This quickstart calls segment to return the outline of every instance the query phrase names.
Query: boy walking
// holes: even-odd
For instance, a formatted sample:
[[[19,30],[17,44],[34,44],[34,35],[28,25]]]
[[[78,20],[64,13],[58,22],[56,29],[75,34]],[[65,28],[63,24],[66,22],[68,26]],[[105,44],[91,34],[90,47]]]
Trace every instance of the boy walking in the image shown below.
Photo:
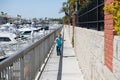
[[[61,34],[59,33],[56,38],[55,40],[56,46],[57,55],[61,55],[61,49],[63,41],[62,37],[61,39]]]

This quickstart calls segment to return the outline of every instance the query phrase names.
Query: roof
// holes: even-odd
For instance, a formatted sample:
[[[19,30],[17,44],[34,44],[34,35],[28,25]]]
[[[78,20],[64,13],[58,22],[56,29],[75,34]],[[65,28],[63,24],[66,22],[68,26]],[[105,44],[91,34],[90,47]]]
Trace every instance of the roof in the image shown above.
[[[0,15],[0,17],[11,18],[11,16],[7,15]]]
[[[21,31],[29,31],[38,30],[35,28],[22,28],[17,30]]]
[[[0,37],[14,37],[15,39],[16,35],[15,34],[8,32],[0,32]]]

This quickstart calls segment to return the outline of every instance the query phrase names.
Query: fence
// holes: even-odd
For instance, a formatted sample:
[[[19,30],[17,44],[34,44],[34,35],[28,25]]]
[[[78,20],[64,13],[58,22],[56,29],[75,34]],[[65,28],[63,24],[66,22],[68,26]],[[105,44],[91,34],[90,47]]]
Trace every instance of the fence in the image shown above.
[[[77,16],[78,18],[77,25],[83,27],[94,29],[98,30],[99,31],[104,29],[104,13],[103,8],[104,4],[104,0],[92,0],[90,4],[83,9],[81,11],[80,9]]]
[[[40,71],[41,67],[45,61],[45,60],[48,55],[49,51],[50,51],[52,46],[53,46],[55,37],[56,37],[56,34],[61,31],[62,27],[58,29],[57,29],[44,37],[42,39],[27,47],[25,49],[18,52],[14,55],[8,58],[1,62],[0,63],[0,80],[34,80],[36,75],[37,75],[38,71]]]

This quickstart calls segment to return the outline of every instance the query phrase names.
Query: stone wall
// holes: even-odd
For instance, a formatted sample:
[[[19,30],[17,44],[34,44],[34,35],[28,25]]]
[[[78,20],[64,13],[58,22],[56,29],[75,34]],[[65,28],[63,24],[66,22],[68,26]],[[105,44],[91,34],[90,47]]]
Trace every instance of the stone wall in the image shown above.
[[[65,25],[65,29],[66,28],[69,35],[70,41],[72,43],[73,31],[73,26],[69,25]]]
[[[111,71],[104,63],[104,32],[100,31],[97,31],[84,28],[76,27],[75,28],[75,44],[74,46],[75,52],[79,62],[79,65],[84,75],[85,80],[119,80],[120,78],[117,79],[116,77],[118,76],[118,78],[120,73],[116,73],[120,71],[120,66],[119,68],[120,62],[119,64],[120,54],[118,60],[114,58],[113,64],[117,65],[112,67],[114,67],[113,72],[111,72]],[[70,40],[71,38],[72,32],[69,31],[72,31],[72,27],[70,26],[69,28],[69,25],[66,29],[68,30],[68,34],[70,35]],[[116,39],[114,43],[116,43],[117,45],[118,38],[116,42]],[[118,47],[120,47],[119,45]],[[116,52],[116,49],[115,50]],[[120,49],[119,50],[120,52]]]
[[[114,36],[114,42],[113,46],[114,44],[113,49],[113,54],[114,52],[113,59],[113,72],[115,76],[118,80],[120,80],[120,36]]]

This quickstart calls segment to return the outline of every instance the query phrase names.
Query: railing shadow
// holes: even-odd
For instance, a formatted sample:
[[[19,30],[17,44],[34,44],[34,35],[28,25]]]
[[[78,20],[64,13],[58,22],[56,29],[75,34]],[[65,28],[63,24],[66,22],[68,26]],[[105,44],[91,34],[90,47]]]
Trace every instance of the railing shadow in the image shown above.
[[[63,36],[63,44],[61,48],[61,53],[59,61],[59,65],[58,70],[57,80],[62,80],[62,69],[63,61],[63,57],[64,45],[64,28],[63,31],[62,36],[63,34],[62,38]]]
[[[62,78],[62,63],[63,59],[62,61],[63,55],[64,54],[61,54],[59,62],[59,66],[58,71],[57,80],[61,80]]]

